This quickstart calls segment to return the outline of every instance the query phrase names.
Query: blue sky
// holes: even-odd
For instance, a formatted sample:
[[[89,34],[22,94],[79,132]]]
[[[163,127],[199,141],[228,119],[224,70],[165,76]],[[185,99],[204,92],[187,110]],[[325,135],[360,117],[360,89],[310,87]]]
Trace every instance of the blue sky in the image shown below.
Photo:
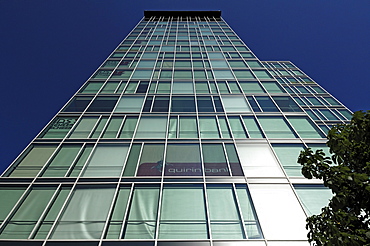
[[[370,109],[370,83],[368,78],[370,49],[370,0],[345,1],[339,0],[312,0],[308,1],[278,0],[252,0],[248,1],[234,0],[195,0],[181,1],[159,0],[155,1],[141,0],[134,1],[112,0],[24,0],[0,1],[0,72],[1,76],[0,161],[0,171],[4,170],[87,79],[142,17],[144,10],[222,10],[222,16],[261,60],[289,60],[293,62],[353,111]]]

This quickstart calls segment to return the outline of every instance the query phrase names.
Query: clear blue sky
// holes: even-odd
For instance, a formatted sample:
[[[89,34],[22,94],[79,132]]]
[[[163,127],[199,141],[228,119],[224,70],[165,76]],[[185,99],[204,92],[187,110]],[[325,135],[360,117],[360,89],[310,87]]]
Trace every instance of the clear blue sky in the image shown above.
[[[0,72],[1,76],[0,153],[0,172],[13,160],[86,80],[142,17],[144,10],[221,10],[224,18],[261,60],[291,60],[303,70],[353,111],[370,109],[370,84],[368,72],[370,68],[370,0],[345,1],[341,0],[315,0],[305,1],[287,0],[283,1],[273,0],[189,0],[185,1],[163,0],[138,0],[134,1],[120,0],[22,0],[0,0]]]

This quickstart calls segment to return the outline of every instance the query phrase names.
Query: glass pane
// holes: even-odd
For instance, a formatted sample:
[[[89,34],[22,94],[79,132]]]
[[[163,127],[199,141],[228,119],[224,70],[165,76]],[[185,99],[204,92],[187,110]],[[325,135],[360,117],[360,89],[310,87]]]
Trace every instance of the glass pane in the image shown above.
[[[128,222],[126,225],[126,230],[124,234],[124,239],[153,239],[155,236],[155,223],[157,218],[158,206],[159,191],[159,187],[139,186],[135,186],[135,187],[128,217]]]
[[[299,144],[273,144],[273,148],[277,155],[279,159],[281,164],[283,165],[284,169],[288,176],[302,176],[301,171],[302,166],[299,164],[297,162],[300,151],[304,150],[303,145]]]
[[[245,96],[232,96],[234,97],[223,96],[222,99],[223,104],[224,108],[227,113],[244,112],[251,112],[251,110],[244,97]]]
[[[113,197],[115,189],[106,187],[98,187],[94,188],[77,188],[74,193],[68,205],[56,227],[51,237],[53,239],[99,239],[103,229]]]
[[[243,120],[247,128],[248,133],[251,139],[252,138],[264,138],[264,136],[256,121],[254,117],[243,117]]]
[[[0,221],[2,222],[6,217],[16,203],[23,193],[25,189],[26,188],[20,187],[0,187],[0,197],[2,198],[0,204]]]
[[[200,133],[200,137],[203,138],[220,138],[218,131],[218,129],[216,119],[215,117],[199,117]]]
[[[237,144],[237,147],[241,163],[243,167],[244,172],[247,177],[285,177],[281,169],[279,164],[276,159],[268,144],[245,144],[239,143],[241,144]]]
[[[141,148],[141,144],[133,144],[131,148],[131,150],[127,160],[123,176],[134,176],[135,174],[136,169],[140,153]]]
[[[71,102],[67,105],[63,111],[64,112],[81,112],[85,110],[85,109],[92,99],[92,97],[74,97]]]
[[[257,239],[262,238],[262,234],[260,228],[251,200],[248,190],[246,186],[247,185],[237,184],[236,187],[236,191],[238,198],[241,212],[244,219],[247,235],[249,239]]]
[[[45,177],[63,177],[73,163],[82,146],[80,145],[62,145],[62,146],[58,152],[55,156],[51,161],[49,165],[44,172],[42,176]]]
[[[165,138],[166,133],[167,121],[167,117],[142,117],[139,122],[139,124],[136,133],[135,138]]]
[[[207,238],[206,220],[204,200],[203,189],[201,185],[165,185],[163,191],[161,214],[160,222],[159,235],[159,239],[186,239],[190,238],[194,239],[203,238]]]
[[[296,137],[293,132],[286,123],[282,117],[281,117],[260,116],[258,119],[265,133],[268,138],[296,138]]]
[[[165,172],[165,176],[202,176],[202,170],[200,156],[199,144],[182,144],[168,144],[167,149]]]
[[[88,108],[87,111],[88,112],[111,112],[117,103],[118,97],[97,97],[91,104]]]
[[[87,138],[94,127],[98,119],[98,117],[83,117],[79,122],[75,129],[74,129],[69,137],[72,138]]]
[[[229,117],[229,121],[230,127],[232,131],[234,138],[247,138],[247,136],[243,126],[242,122],[241,122],[239,117]]]
[[[171,111],[174,112],[195,112],[195,104],[194,97],[172,97],[172,104]]]
[[[128,149],[128,145],[117,144],[113,145],[107,144],[101,144],[96,147],[89,162],[88,163],[86,168],[82,176],[85,177],[117,177],[120,175],[126,156]]]
[[[330,189],[321,185],[294,185],[294,187],[305,209],[305,210],[309,216],[316,215],[321,213],[321,209],[329,204],[329,200],[331,199],[333,195]]]
[[[122,129],[121,134],[120,132],[119,138],[132,138],[134,131],[136,127],[137,121],[138,120],[137,117],[126,117],[123,128]]]
[[[0,239],[27,239],[33,228],[43,212],[50,200],[56,189],[52,187],[44,187],[42,188],[36,188],[32,189],[10,220],[3,230],[0,235]]]
[[[177,94],[192,94],[194,93],[193,88],[193,83],[191,82],[180,82],[174,81],[173,84],[172,93]]]
[[[17,160],[14,166],[16,166],[14,170],[10,168],[11,174],[8,176],[13,177],[35,177],[42,167],[50,157],[55,150],[57,146],[55,145],[34,145],[28,153],[22,156],[20,160]]]
[[[264,112],[277,112],[279,111],[275,105],[269,97],[255,97],[260,106]]]
[[[283,112],[300,112],[302,111],[299,107],[294,101],[291,97],[273,97],[274,100],[279,107]]]
[[[114,112],[140,112],[141,109],[143,104],[144,98],[143,96],[137,96],[133,97],[123,96],[119,101],[119,102]]]
[[[81,93],[94,94],[98,92],[103,84],[105,83],[103,82],[90,82],[79,92]]]
[[[222,144],[202,144],[202,149],[204,165],[205,172],[206,176],[229,176],[229,169],[226,160]]]
[[[213,70],[215,78],[217,79],[215,80],[222,79],[234,79],[234,77],[231,72],[230,70]]]
[[[299,203],[297,198],[289,184],[249,184],[249,188],[259,221],[265,238],[268,238],[272,240],[285,240],[288,238],[291,240],[307,240],[307,232],[305,228],[306,221],[306,217]],[[281,226],[283,220],[285,226]]]
[[[77,119],[77,117],[66,117],[60,118],[62,117],[58,117],[53,120],[53,121],[46,129],[41,135],[42,138],[64,138],[65,136],[73,126],[75,123]]]
[[[164,144],[144,144],[143,150],[142,151],[138,169],[137,174],[137,176],[162,176],[163,162],[164,148]]]
[[[211,97],[197,97],[197,100],[198,112],[214,112],[213,102],[212,101]]]
[[[197,125],[196,118],[194,117],[185,117],[181,116],[180,118],[179,127],[179,138],[198,138],[197,129]]]
[[[118,196],[115,203],[112,215],[109,221],[109,224],[106,237],[104,238],[113,239],[119,239],[123,220],[130,193],[130,187],[120,187],[119,191]]]
[[[284,92],[276,82],[262,82],[262,84],[269,93],[284,93]]]
[[[297,131],[301,138],[320,138],[324,137],[324,136],[312,121],[305,117],[298,117],[290,116],[292,117],[287,117],[289,121],[293,126],[296,131]]]
[[[116,138],[118,132],[121,126],[123,119],[123,117],[112,117],[109,122],[107,127],[102,137],[105,138]]]

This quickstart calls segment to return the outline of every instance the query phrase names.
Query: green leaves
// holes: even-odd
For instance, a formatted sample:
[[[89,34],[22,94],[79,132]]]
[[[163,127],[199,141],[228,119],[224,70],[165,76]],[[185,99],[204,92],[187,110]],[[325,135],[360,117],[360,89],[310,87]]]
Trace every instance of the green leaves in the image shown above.
[[[312,216],[307,219],[307,229],[309,229],[308,237],[310,242],[315,242],[317,246],[324,245],[370,245],[370,133],[370,111],[365,112],[360,111],[353,113],[353,118],[349,124],[342,124],[335,126],[329,131],[327,144],[330,149],[331,157],[326,157],[322,150],[318,150],[314,152],[309,148],[301,152],[298,161],[302,166],[302,174],[309,179],[315,178],[323,180],[325,186],[331,189],[334,195],[328,206],[323,208],[321,214]]]

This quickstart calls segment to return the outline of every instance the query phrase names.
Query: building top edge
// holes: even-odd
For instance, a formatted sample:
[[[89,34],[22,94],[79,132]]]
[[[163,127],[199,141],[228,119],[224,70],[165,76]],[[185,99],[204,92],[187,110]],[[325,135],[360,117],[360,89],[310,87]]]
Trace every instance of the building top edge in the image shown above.
[[[167,17],[171,16],[176,17],[185,17],[189,16],[210,17],[220,18],[221,16],[221,12],[220,10],[214,11],[155,11],[147,10],[145,11],[144,12],[144,16],[145,18],[156,17],[160,17],[162,16]]]

